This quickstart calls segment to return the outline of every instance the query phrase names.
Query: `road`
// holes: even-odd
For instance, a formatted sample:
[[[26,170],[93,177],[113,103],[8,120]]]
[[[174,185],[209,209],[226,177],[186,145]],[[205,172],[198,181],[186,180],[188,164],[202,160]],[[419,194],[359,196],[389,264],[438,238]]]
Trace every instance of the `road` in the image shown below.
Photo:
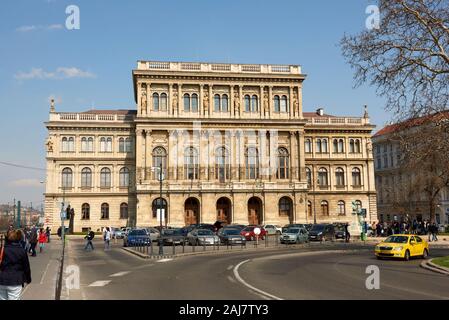
[[[282,248],[214,255],[203,255],[180,257],[170,260],[143,260],[122,250],[118,243],[109,251],[104,251],[101,247],[101,242],[96,242],[96,250],[92,252],[83,252],[83,242],[79,240],[70,240],[68,247],[68,256],[66,265],[77,265],[80,269],[81,286],[79,290],[65,290],[65,299],[116,299],[133,300],[137,299],[192,300],[219,300],[240,299],[244,300],[283,299],[449,299],[449,277],[420,268],[421,259],[415,259],[408,262],[387,260],[378,261],[371,252],[357,245],[339,244],[322,245],[318,243],[302,248]],[[365,272],[368,265],[377,265],[380,270],[380,290],[367,290],[364,282],[368,276]],[[449,255],[449,249],[435,249],[431,251],[432,257],[445,255]]]

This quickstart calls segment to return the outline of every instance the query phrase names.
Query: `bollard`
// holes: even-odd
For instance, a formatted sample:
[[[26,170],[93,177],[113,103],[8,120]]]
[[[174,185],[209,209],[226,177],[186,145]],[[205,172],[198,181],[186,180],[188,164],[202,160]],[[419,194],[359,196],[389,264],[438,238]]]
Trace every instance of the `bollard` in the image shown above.
[[[159,255],[161,256],[165,253],[163,252],[164,250],[164,242],[162,238],[160,238],[159,241]]]
[[[150,241],[150,253],[152,257],[153,254],[153,241]]]
[[[173,247],[173,251],[172,252],[174,256],[175,254],[176,247],[175,240],[174,238],[172,244]]]
[[[182,244],[182,252],[184,255],[185,251],[185,241],[183,241]]]

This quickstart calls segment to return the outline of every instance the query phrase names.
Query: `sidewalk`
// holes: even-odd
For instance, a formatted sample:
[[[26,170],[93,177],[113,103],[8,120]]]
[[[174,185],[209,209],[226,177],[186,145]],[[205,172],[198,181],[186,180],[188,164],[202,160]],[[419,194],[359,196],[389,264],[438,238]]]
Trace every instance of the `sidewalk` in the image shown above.
[[[62,243],[57,236],[52,236],[51,242],[46,244],[43,252],[39,254],[39,248],[37,248],[37,256],[33,257],[29,256],[30,265],[31,269],[32,283],[25,287],[22,298],[24,300],[55,300],[55,294],[56,279],[59,269],[59,263],[62,247]]]

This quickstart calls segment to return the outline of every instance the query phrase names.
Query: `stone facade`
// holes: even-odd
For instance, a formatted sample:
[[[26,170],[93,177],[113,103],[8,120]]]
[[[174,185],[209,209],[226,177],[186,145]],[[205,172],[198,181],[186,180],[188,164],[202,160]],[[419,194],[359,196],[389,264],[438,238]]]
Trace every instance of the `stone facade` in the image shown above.
[[[302,97],[302,84],[306,77],[298,66],[217,64],[139,61],[133,76],[136,110],[94,110],[83,113],[56,113],[53,106],[46,126],[49,131],[47,146],[46,214],[53,228],[60,224],[59,212],[62,198],[75,209],[75,232],[90,227],[97,229],[103,226],[154,226],[160,223],[158,209],[162,206],[166,215],[163,223],[173,226],[182,226],[192,223],[213,223],[218,220],[234,223],[274,224],[326,222],[351,222],[354,230],[358,227],[357,217],[352,214],[351,202],[356,201],[367,210],[369,222],[377,218],[373,160],[370,137],[373,129],[367,114],[362,118],[337,117],[324,114],[323,110],[311,113],[303,112]],[[158,181],[162,165],[163,181]],[[87,220],[85,213],[87,207],[91,211]],[[161,184],[163,201],[159,201]],[[107,216],[105,207],[106,203],[110,208]]]

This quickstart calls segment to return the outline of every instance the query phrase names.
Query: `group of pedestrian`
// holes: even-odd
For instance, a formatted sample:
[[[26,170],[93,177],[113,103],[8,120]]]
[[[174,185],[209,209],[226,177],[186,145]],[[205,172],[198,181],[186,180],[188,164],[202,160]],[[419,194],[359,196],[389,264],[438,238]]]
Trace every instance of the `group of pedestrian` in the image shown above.
[[[45,247],[45,244],[50,242],[50,229],[48,226],[45,230],[42,228],[38,228],[34,226],[31,228],[26,228],[19,231],[22,232],[22,238],[20,242],[25,251],[33,257],[37,256],[36,255],[36,247],[39,246],[39,252],[42,253]]]
[[[83,250],[90,251],[94,250],[93,242],[91,241],[95,238],[95,233],[89,228],[87,233],[85,237],[83,238],[86,240],[86,244]],[[110,228],[106,226],[103,230],[103,234],[104,248],[105,252],[110,250],[111,232]]]
[[[23,243],[26,242],[24,238],[25,232],[22,230],[16,230],[10,227],[5,236],[4,245],[0,247],[0,300],[20,300],[24,286],[31,283],[31,271],[27,252],[24,247]]]
[[[429,235],[429,242],[438,241],[437,235],[438,233],[438,226],[435,222],[431,223],[429,220],[419,221],[415,219],[410,223],[404,222],[394,221],[390,223],[384,222],[383,223],[379,222],[373,222],[371,226],[372,232],[374,236],[381,237],[389,236],[395,234],[408,234],[425,235]]]

